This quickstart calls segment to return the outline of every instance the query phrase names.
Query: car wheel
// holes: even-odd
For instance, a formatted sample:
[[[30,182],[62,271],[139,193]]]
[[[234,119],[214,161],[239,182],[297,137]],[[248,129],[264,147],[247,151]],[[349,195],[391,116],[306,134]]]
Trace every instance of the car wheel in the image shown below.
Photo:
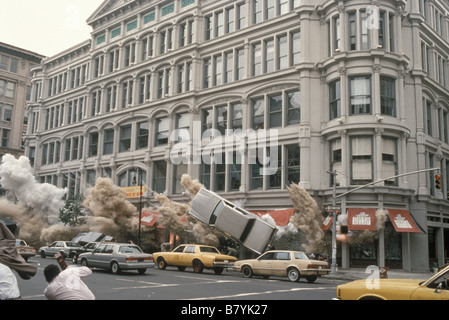
[[[162,258],[159,258],[158,261],[158,268],[161,270],[165,270],[167,266],[167,265],[166,261]]]
[[[298,269],[294,268],[290,268],[287,272],[288,279],[293,282],[297,282],[298,281],[300,277],[300,273],[299,273]]]
[[[197,260],[194,260],[193,263],[193,269],[195,273],[202,273],[204,269],[204,266],[201,261]]]
[[[120,273],[120,269],[118,263],[116,262],[112,262],[111,265],[111,271],[113,274],[117,274]]]
[[[88,264],[87,259],[83,258],[84,259],[81,259],[80,265],[84,267],[88,267]]]
[[[140,268],[142,269],[138,269],[138,273],[141,275],[145,274],[145,273],[147,269],[145,268]]]
[[[213,270],[216,275],[219,275],[223,273],[224,269],[223,267],[217,267],[213,268]]]
[[[41,251],[40,254],[41,258],[46,258],[46,254],[45,251]]]
[[[243,266],[241,272],[243,276],[243,277],[247,278],[251,278],[253,274],[253,272],[250,266]]]
[[[317,276],[315,275],[311,275],[313,276],[307,276],[305,277],[306,279],[309,283],[313,283],[317,278]]]

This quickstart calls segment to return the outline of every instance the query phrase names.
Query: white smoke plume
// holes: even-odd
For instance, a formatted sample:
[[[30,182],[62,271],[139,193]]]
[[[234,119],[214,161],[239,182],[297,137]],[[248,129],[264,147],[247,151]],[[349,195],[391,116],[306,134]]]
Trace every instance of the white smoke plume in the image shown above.
[[[67,191],[66,189],[60,189],[50,184],[46,183],[41,184],[36,181],[32,173],[32,169],[28,158],[23,156],[16,160],[11,154],[5,154],[2,159],[2,163],[0,166],[0,182],[5,189],[17,200],[17,204],[13,205],[4,199],[0,208],[0,215],[10,217],[19,223],[20,227],[20,236],[29,239],[40,239],[41,232],[49,226],[58,222],[58,217],[59,209],[63,207],[64,203],[63,198]]]

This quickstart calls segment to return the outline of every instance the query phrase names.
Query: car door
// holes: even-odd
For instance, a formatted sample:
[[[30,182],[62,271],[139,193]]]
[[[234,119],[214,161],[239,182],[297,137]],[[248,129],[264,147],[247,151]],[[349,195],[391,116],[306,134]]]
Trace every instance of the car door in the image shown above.
[[[112,257],[114,249],[114,245],[106,245],[102,251],[98,254],[98,266],[102,268],[108,269],[110,266],[110,264]]]
[[[253,272],[258,275],[267,275],[267,276],[271,275],[272,269],[272,265],[274,260],[275,254],[275,252],[267,252],[256,259],[253,265]]]
[[[56,246],[58,242],[56,241],[52,243],[47,247],[46,252],[47,255],[54,255],[56,252]]]
[[[101,266],[101,253],[105,250],[106,246],[107,245],[99,245],[91,254],[87,255],[88,263],[90,267],[97,267]]]
[[[180,265],[180,261],[181,257],[182,256],[186,246],[182,245],[181,245],[177,247],[171,252],[164,252],[164,254],[162,255],[167,263],[167,264],[176,266]]]
[[[413,293],[411,297],[412,300],[449,300],[449,268],[448,271],[443,273],[435,278],[428,283],[424,285],[419,286]]]
[[[196,246],[191,246],[187,245],[185,249],[183,254],[178,257],[180,257],[179,264],[179,265],[184,266],[192,266],[192,265],[196,250]]]
[[[274,259],[271,265],[271,274],[277,276],[286,276],[287,274],[286,270],[290,262],[291,258],[290,252],[276,252]]]

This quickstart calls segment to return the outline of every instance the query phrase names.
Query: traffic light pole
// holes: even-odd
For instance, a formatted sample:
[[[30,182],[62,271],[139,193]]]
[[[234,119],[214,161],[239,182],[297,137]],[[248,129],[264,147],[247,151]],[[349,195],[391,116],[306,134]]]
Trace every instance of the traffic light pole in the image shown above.
[[[333,217],[332,224],[332,252],[331,273],[334,274],[338,273],[337,257],[336,226],[336,199],[344,196],[351,193],[369,186],[392,179],[409,175],[436,170],[440,171],[440,168],[433,168],[429,169],[424,169],[416,171],[406,173],[393,176],[363,185],[341,194],[337,196],[336,193],[336,177],[337,173],[335,170],[331,172],[332,171],[326,171],[333,176],[333,187],[332,212],[333,212],[332,217]]]

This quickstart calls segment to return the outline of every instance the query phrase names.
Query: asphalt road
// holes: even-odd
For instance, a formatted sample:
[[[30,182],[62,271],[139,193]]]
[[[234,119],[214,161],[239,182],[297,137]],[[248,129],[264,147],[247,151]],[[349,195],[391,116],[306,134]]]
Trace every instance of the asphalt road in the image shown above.
[[[95,295],[97,300],[177,300],[192,301],[223,300],[247,300],[258,301],[281,300],[331,300],[335,295],[336,286],[342,282],[323,277],[319,278],[312,284],[303,279],[295,283],[291,282],[286,278],[277,278],[273,277],[268,279],[254,278],[247,279],[242,277],[240,273],[226,271],[221,275],[215,275],[212,271],[206,270],[201,274],[193,273],[192,268],[187,268],[183,273],[174,268],[169,267],[165,270],[160,270],[156,268],[147,269],[146,274],[140,275],[135,271],[129,271],[116,275],[102,269],[94,269],[92,275],[83,280]],[[30,280],[23,280],[18,277],[19,286],[23,300],[46,300],[43,293],[47,285],[43,273],[44,268],[49,264],[58,264],[54,258],[46,258],[34,257],[28,262],[38,267],[37,275]],[[68,266],[73,264],[67,261]]]

